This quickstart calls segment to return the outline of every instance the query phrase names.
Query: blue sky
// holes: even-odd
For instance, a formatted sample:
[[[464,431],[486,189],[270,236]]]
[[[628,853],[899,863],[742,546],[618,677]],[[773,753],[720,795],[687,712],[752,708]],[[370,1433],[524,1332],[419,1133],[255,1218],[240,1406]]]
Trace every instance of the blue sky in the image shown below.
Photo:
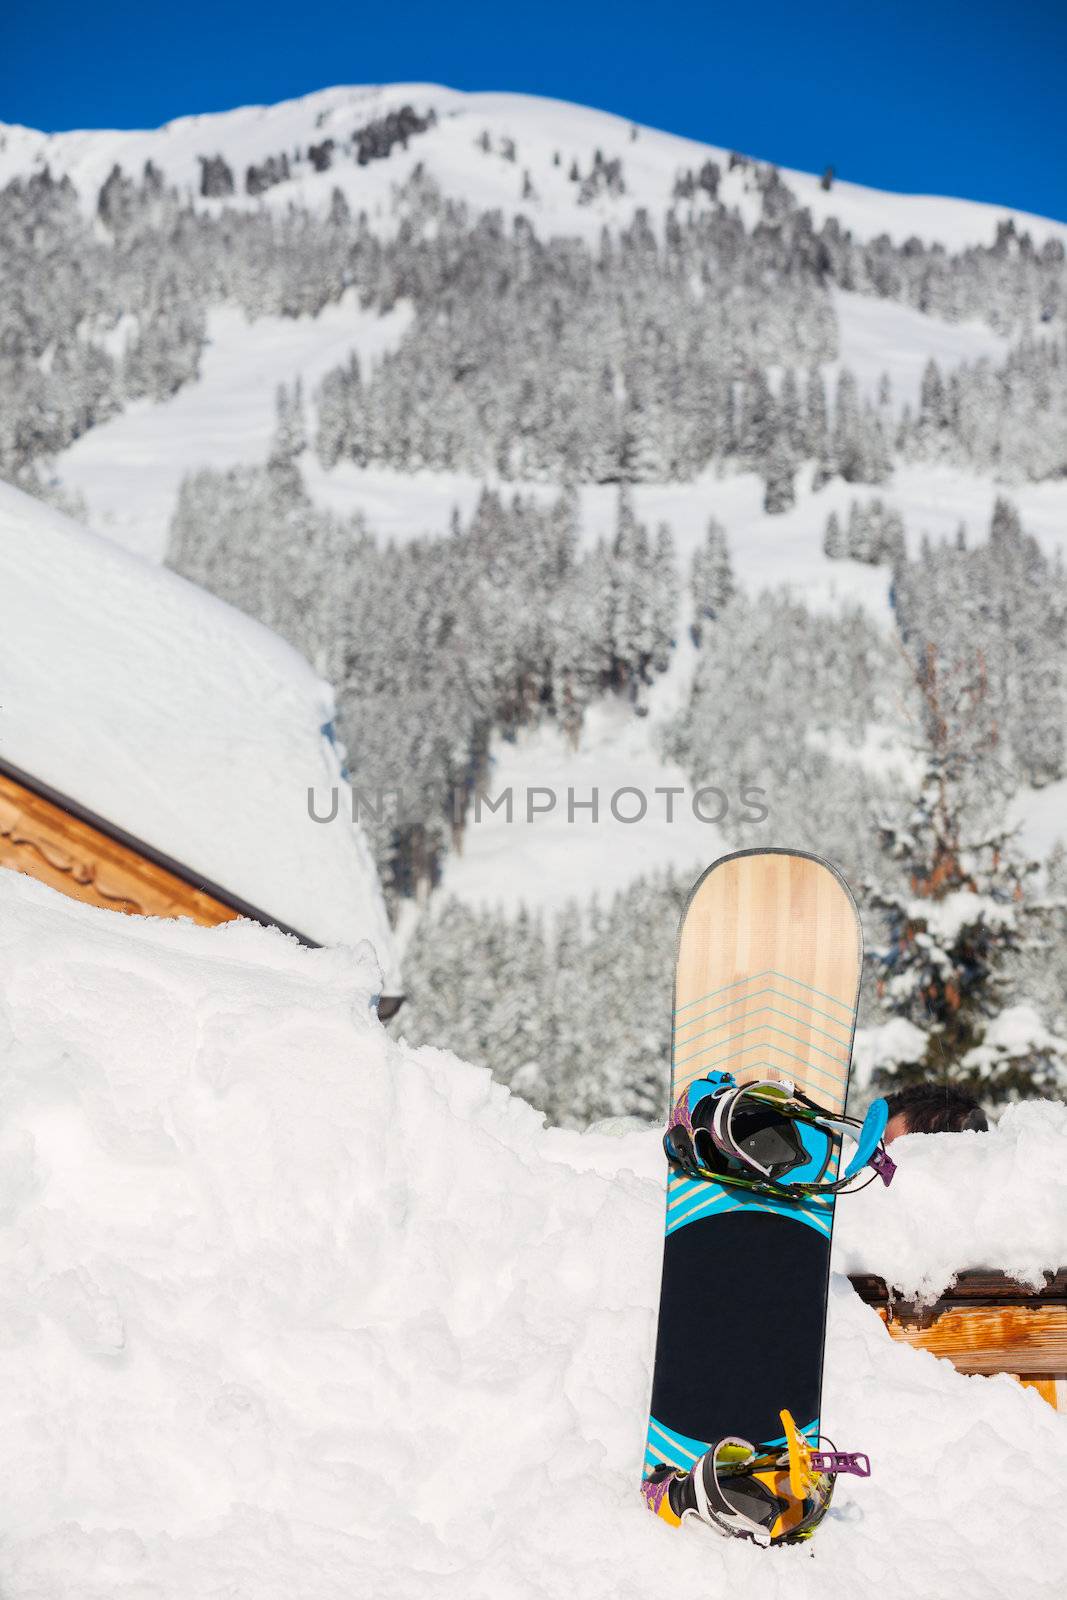
[[[367,6],[348,0],[225,4],[191,0],[161,8],[133,0],[55,1],[44,9],[9,4],[0,62],[0,119],[43,128],[154,126],[177,115],[281,99],[339,82],[436,81],[461,89],[509,89],[573,100],[611,110],[642,122],[811,171],[833,163],[840,176],[881,187],[951,194],[1009,204],[1067,220],[1063,85],[1067,74],[1067,4],[1062,0],[887,0],[868,6],[857,0],[764,0],[758,5],[538,0],[537,5],[410,0]]]

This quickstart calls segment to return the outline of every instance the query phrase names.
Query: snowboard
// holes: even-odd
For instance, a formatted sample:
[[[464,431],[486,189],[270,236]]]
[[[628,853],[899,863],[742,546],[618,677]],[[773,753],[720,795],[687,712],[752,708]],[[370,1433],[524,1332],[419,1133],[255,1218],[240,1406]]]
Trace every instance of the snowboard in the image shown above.
[[[786,1409],[813,1448],[818,1442],[829,1261],[835,1197],[823,1194],[796,1201],[746,1193],[708,1180],[689,1178],[669,1167],[662,1279],[644,1476],[663,1463],[686,1470],[723,1438],[740,1437],[761,1451],[786,1444],[779,1412]],[[845,1111],[858,997],[863,941],[855,902],[839,871],[814,855],[769,848],[742,851],[721,858],[705,871],[692,890],[681,921],[676,961],[670,1105],[696,1080],[714,1071],[732,1072],[738,1083],[786,1078],[834,1115]]]

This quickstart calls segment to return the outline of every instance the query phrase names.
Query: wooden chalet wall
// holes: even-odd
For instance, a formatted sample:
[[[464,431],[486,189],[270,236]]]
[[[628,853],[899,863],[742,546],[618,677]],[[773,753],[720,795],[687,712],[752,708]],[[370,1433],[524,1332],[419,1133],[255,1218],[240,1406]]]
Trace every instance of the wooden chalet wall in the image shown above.
[[[869,1275],[855,1276],[851,1280],[860,1297],[877,1310],[893,1338],[950,1360],[960,1371],[971,1374],[1007,1373],[1035,1390],[1056,1409],[1067,1411],[1067,1268],[1046,1275],[1045,1287],[1037,1291],[998,1272],[975,1270],[960,1273],[952,1287],[932,1303],[924,1304],[897,1297],[881,1278]]]

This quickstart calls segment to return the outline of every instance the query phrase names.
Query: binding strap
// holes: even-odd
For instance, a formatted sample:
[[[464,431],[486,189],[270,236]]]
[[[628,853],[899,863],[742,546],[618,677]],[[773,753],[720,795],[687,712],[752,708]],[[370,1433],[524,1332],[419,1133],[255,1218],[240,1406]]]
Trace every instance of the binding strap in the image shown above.
[[[685,1514],[696,1516],[719,1531],[731,1536],[746,1538],[763,1547],[770,1547],[771,1537],[769,1529],[741,1511],[725,1497],[720,1483],[717,1460],[719,1454],[727,1447],[735,1447],[744,1453],[737,1463],[742,1468],[755,1458],[755,1450],[749,1442],[735,1437],[722,1439],[717,1446],[705,1453],[693,1471],[693,1487],[697,1510]]]

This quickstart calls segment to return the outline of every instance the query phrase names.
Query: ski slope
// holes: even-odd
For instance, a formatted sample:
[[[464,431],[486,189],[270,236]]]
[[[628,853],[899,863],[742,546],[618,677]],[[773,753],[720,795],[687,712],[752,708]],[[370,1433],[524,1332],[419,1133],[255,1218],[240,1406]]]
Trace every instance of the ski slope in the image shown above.
[[[929,359],[934,359],[944,372],[964,363],[986,358],[996,363],[1004,360],[1011,343],[980,322],[949,323],[903,304],[834,288],[833,300],[839,328],[840,360],[823,365],[822,372],[831,390],[842,367],[852,370],[864,398],[876,401],[882,377],[889,378],[893,408],[898,415],[906,405],[917,410],[923,371]]]
[[[158,561],[165,555],[167,531],[184,475],[198,468],[224,469],[265,460],[275,424],[275,401],[278,385],[300,382],[309,397],[327,371],[356,353],[366,368],[400,340],[410,315],[403,306],[383,316],[361,310],[352,291],[313,318],[265,317],[250,323],[236,307],[216,307],[209,312],[207,338],[198,379],[163,402],[138,401],[104,424],[82,435],[61,457],[57,477],[65,493],[84,508],[90,525],[137,553]]]
[[[663,1164],[655,1129],[618,1136],[553,1131],[484,1072],[441,1052],[395,1044],[368,1012],[374,972],[338,951],[306,951],[252,924],[213,929],[116,917],[76,904],[21,876],[0,871],[0,1219],[5,1266],[0,1312],[0,1522],[5,1599],[176,1600],[211,1594],[282,1600],[387,1594],[398,1600],[497,1600],[503,1595],[629,1600],[669,1594],[730,1594],[754,1600],[843,1600],[887,1584],[910,1600],[938,1600],[962,1582],[973,1600],[1052,1599],[1067,1578],[1067,1540],[1056,1508],[1067,1492],[1067,1429],[1045,1402],[1007,1378],[965,1378],[934,1357],[897,1345],[839,1275],[832,1279],[824,1411],[837,1444],[870,1452],[873,1477],[843,1480],[814,1545],[765,1553],[694,1526],[677,1533],[649,1516],[638,1495],[663,1234]],[[837,1263],[940,1284],[946,1267],[1057,1265],[1064,1251],[1063,1107],[1019,1107],[994,1134],[903,1140],[890,1207],[840,1211]],[[950,1236],[938,1233],[979,1171],[989,1201]],[[949,1137],[960,1163],[944,1166]]]
[[[140,401],[82,436],[57,459],[55,483],[84,510],[87,524],[148,558],[161,561],[181,479],[190,470],[255,464],[265,459],[274,425],[274,400],[278,385],[302,381],[308,432],[315,432],[314,392],[325,373],[356,352],[365,372],[401,341],[412,315],[406,304],[383,316],[361,310],[351,292],[313,318],[263,317],[250,324],[236,308],[218,307],[209,313],[208,338],[198,378],[162,404]],[[946,371],[964,361],[1003,358],[1008,342],[980,324],[951,324],[897,304],[845,292],[835,292],[842,356],[822,369],[831,391],[841,365],[852,369],[866,398],[875,398],[883,375],[889,376],[895,410],[917,403],[923,367],[932,356]],[[468,516],[483,481],[461,474],[434,472],[406,474],[381,467],[359,468],[344,462],[325,472],[310,451],[301,463],[313,498],[341,515],[359,512],[380,538],[400,540],[447,530],[454,505]],[[712,492],[709,484],[666,486],[651,495],[675,529],[705,523],[716,502],[731,511],[740,488],[730,479]],[[764,519],[784,555],[794,548],[783,519]],[[585,497],[590,505],[608,502],[612,496],[592,490]],[[1067,510],[1067,489],[1053,490],[1060,510]],[[746,520],[753,520],[741,488]]]
[[[670,870],[692,878],[726,847],[715,819],[723,802],[709,794],[694,807],[694,786],[682,769],[663,759],[656,744],[671,687],[684,681],[681,670],[653,692],[654,717],[637,719],[629,707],[609,703],[591,707],[577,750],[552,726],[543,727],[513,743],[496,740],[487,792],[496,809],[471,812],[460,847],[445,860],[441,891],[473,905],[557,912],[569,901],[583,902],[592,892],[606,899],[638,877]],[[742,806],[739,787],[724,773],[723,789],[736,814]],[[511,816],[501,806],[511,796]],[[664,789],[677,791],[669,800]]]

